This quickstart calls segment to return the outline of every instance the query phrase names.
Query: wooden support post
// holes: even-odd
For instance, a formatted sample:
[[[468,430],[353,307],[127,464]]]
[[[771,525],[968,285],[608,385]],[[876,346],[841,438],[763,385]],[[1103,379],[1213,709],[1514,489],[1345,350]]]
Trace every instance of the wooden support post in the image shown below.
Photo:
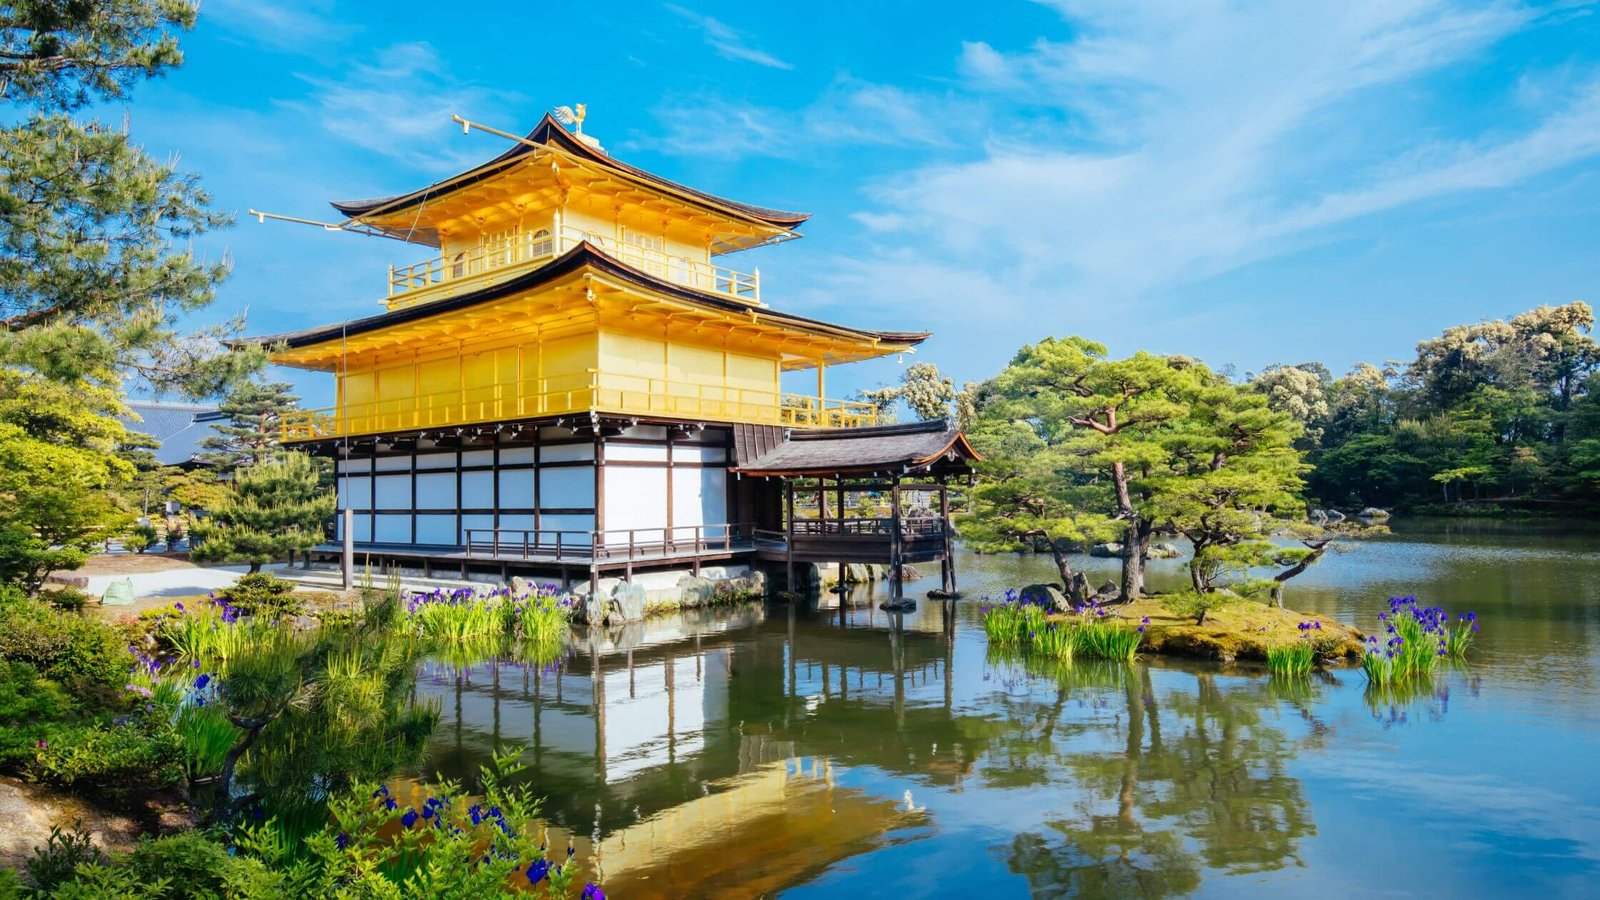
[[[351,590],[354,586],[354,578],[353,567],[354,563],[353,544],[353,511],[349,505],[347,500],[346,507],[343,511],[342,521],[341,566],[342,585],[345,590]]]
[[[903,540],[901,530],[901,490],[899,476],[894,477],[891,492],[891,526],[892,530],[890,546],[891,602],[900,600],[903,596],[902,585]]]
[[[787,590],[794,593],[799,594],[796,583],[794,552],[794,489],[792,479],[785,479],[785,524],[786,566]]]

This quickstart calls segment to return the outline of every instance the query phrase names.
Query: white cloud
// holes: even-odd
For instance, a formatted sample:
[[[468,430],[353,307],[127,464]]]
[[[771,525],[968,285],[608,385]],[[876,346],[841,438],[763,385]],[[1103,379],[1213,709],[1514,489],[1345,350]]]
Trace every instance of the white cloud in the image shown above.
[[[434,174],[480,162],[505,148],[465,141],[450,120],[452,113],[496,121],[494,110],[511,105],[516,95],[459,82],[442,62],[434,48],[425,42],[395,44],[372,53],[370,62],[355,64],[338,78],[305,76],[314,89],[304,106],[327,131],[359,147],[385,155]]]
[[[275,2],[271,0],[207,0],[202,7],[202,22],[215,22],[227,30],[258,44],[309,55],[320,52],[350,36],[356,30],[353,26],[332,20],[332,0],[293,0],[289,2]]]
[[[980,43],[965,43],[957,66],[986,91],[1005,90],[1018,105],[1048,103],[1066,123],[1047,136],[999,121],[979,159],[932,164],[873,186],[877,207],[860,216],[886,245],[919,246],[929,264],[981,266],[1020,274],[1024,290],[1074,308],[1136,300],[1150,290],[1209,276],[1317,240],[1329,227],[1421,200],[1471,189],[1506,186],[1600,151],[1600,89],[1587,85],[1522,133],[1417,138],[1422,129],[1387,122],[1394,93],[1447,66],[1471,60],[1490,44],[1529,25],[1530,13],[1509,4],[1463,7],[1433,0],[1365,0],[1336,4],[1272,4],[1241,9],[1226,3],[1125,4],[1114,0],[1062,0],[1075,37],[1006,54]]]
[[[657,109],[655,115],[664,127],[660,133],[634,141],[665,152],[703,157],[736,158],[760,156],[797,158],[815,152],[816,147],[864,145],[941,147],[952,144],[952,125],[970,128],[982,121],[980,105],[955,95],[911,92],[898,87],[844,78],[836,79],[817,99],[800,110],[783,110],[754,104],[733,102],[718,97],[680,98]]]
[[[748,38],[720,20],[677,5],[667,4],[667,9],[687,21],[700,30],[706,42],[722,56],[731,60],[747,62],[766,67],[787,70],[793,69],[792,65],[752,45]]]

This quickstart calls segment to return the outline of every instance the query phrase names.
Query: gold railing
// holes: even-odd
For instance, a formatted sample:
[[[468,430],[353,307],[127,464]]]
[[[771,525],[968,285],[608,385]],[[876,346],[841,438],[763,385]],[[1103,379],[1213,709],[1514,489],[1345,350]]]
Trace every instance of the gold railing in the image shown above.
[[[699,260],[669,254],[563,225],[555,234],[542,230],[478,246],[404,267],[390,267],[388,282],[390,298],[413,293],[395,306],[422,299],[419,292],[441,285],[524,264],[550,260],[586,240],[611,257],[669,282],[760,305],[759,271],[747,273]]]
[[[828,428],[863,427],[877,424],[877,410],[871,403],[823,399],[819,402],[818,397],[796,394],[783,394],[778,424],[793,427],[815,427]]]
[[[284,442],[494,422],[593,411],[745,423],[824,428],[857,427],[876,424],[876,413],[871,404],[818,398],[752,389],[672,381],[591,371],[576,375],[523,382],[501,383],[411,397],[349,404],[339,407],[298,411],[284,416],[279,429]]]

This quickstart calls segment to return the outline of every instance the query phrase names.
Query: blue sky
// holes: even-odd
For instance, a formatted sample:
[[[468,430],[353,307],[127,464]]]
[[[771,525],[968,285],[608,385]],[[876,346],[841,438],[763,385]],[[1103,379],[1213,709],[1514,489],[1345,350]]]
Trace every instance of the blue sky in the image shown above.
[[[431,256],[425,247],[243,219],[247,207],[325,219],[328,199],[373,196],[417,187],[504,150],[502,141],[451,126],[452,112],[509,130],[526,130],[552,105],[588,103],[587,128],[619,159],[748,203],[815,212],[803,240],[727,258],[737,268],[761,267],[764,298],[773,306],[862,326],[935,331],[920,353],[960,381],[993,375],[1022,343],[1050,334],[1087,334],[1123,354],[1138,349],[1193,355],[1243,373],[1275,362],[1324,361],[1339,372],[1356,362],[1410,357],[1414,343],[1446,326],[1594,296],[1600,256],[1600,19],[1592,5],[1353,0],[1338,3],[1078,2],[731,4],[437,4],[270,0],[206,0],[182,69],[138,88],[121,114],[152,153],[177,156],[241,222],[201,246],[236,263],[211,317],[248,310],[251,333],[275,332],[377,312],[387,265]],[[896,381],[900,363],[891,358],[832,374],[830,394]],[[330,395],[319,377],[292,377],[312,402]]]

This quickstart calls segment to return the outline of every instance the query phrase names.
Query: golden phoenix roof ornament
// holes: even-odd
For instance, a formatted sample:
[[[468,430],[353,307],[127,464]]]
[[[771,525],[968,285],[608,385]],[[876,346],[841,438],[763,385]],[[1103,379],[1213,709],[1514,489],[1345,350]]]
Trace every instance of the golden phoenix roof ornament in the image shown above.
[[[583,135],[583,123],[586,117],[586,104],[575,104],[575,108],[564,105],[556,107],[551,114],[563,125],[574,126],[576,135]]]
[[[554,108],[550,114],[560,123],[574,128],[574,136],[586,144],[599,151],[604,152],[597,138],[584,134],[583,125],[587,111],[585,104],[580,103],[570,107],[565,105]]]

